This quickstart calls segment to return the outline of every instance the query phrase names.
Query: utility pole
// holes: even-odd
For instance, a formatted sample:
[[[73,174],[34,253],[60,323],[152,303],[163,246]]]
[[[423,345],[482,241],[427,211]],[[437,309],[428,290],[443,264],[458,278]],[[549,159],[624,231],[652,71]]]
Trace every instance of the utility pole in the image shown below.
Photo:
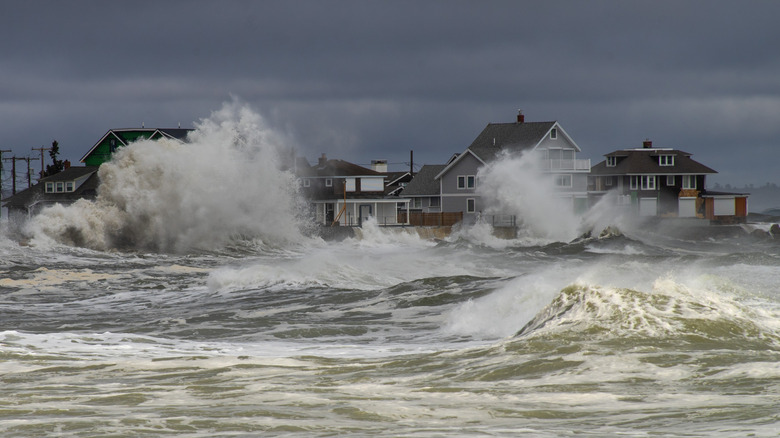
[[[28,156],[29,157],[20,158],[20,160],[25,160],[27,163],[27,174],[28,190],[31,186],[31,170],[30,161],[34,161],[38,159],[39,158],[32,158]]]
[[[10,160],[12,163],[12,195],[16,195],[16,163],[17,157],[13,156],[13,157],[8,158],[4,158],[2,159],[6,161]]]
[[[3,159],[2,158],[2,154],[5,152],[13,152],[10,150],[0,150],[0,198],[1,200],[3,196],[2,187],[2,170],[3,168],[2,163]]]
[[[32,148],[33,151],[40,151],[41,168],[40,177],[41,178],[45,177],[44,176],[45,165],[44,158],[44,151],[49,151],[52,149],[50,148],[46,148],[42,146],[41,148]]]

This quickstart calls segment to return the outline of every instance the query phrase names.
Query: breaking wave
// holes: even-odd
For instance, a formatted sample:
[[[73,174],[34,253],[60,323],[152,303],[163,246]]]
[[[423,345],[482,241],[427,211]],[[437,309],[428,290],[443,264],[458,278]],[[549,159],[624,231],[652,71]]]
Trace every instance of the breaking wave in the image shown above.
[[[286,160],[292,156],[288,141],[281,135],[268,127],[264,119],[245,105],[233,101],[200,122],[189,136],[186,144],[167,139],[139,141],[118,151],[110,162],[103,164],[99,171],[101,183],[97,199],[93,201],[82,200],[70,206],[54,206],[45,210],[27,224],[25,231],[33,244],[42,245],[54,243],[81,246],[99,250],[117,249],[144,249],[175,252],[216,249],[237,238],[260,239],[264,244],[277,245],[302,239],[301,203],[297,194],[297,184],[293,173],[285,169]]]
[[[775,311],[758,309],[741,304],[738,300],[718,292],[690,287],[668,279],[657,279],[651,292],[625,288],[605,287],[578,283],[565,288],[554,298],[552,302],[534,316],[516,335],[522,339],[564,337],[570,340],[619,342],[634,347],[647,343],[657,345],[666,341],[678,344],[716,345],[720,348],[745,348],[746,344],[755,343],[755,348],[780,348],[780,332],[776,323],[777,315]]]

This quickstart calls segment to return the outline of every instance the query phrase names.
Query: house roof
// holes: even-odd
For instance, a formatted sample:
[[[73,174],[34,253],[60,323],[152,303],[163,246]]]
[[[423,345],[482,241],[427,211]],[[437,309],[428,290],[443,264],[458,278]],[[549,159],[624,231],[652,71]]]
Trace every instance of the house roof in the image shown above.
[[[440,184],[435,178],[447,165],[424,165],[411,181],[404,189],[401,196],[434,196],[440,194]]]
[[[337,176],[341,177],[358,176],[384,176],[385,174],[339,159],[330,159],[323,163],[312,167],[313,172],[313,176]]]
[[[72,202],[78,199],[95,196],[98,184],[98,180],[97,173],[98,167],[90,166],[82,166],[80,167],[71,167],[49,177],[43,178],[36,184],[31,187],[2,200],[4,206],[19,208],[25,208],[38,202]],[[86,176],[87,180],[82,183],[75,191],[62,193],[45,193],[45,182],[73,181]]]
[[[557,123],[553,121],[543,122],[503,123],[489,123],[468,148],[480,159],[484,162],[494,159],[501,151],[518,152],[528,150],[533,148],[539,144]]]
[[[101,143],[108,137],[113,136],[117,138],[123,145],[127,145],[128,143],[122,135],[124,133],[149,133],[149,139],[158,133],[164,137],[184,141],[188,133],[194,129],[176,128],[126,128],[124,129],[110,129],[90,148],[88,152],[84,154],[80,160],[80,162],[84,162]]]
[[[616,158],[616,166],[606,167],[606,160],[594,165],[591,170],[591,174],[598,175],[621,175],[654,174],[662,175],[667,174],[716,174],[716,171],[692,159],[691,154],[680,150],[660,148],[643,148],[639,149],[629,149],[617,150],[604,156]],[[664,155],[674,155],[674,166],[661,166],[658,157]]]

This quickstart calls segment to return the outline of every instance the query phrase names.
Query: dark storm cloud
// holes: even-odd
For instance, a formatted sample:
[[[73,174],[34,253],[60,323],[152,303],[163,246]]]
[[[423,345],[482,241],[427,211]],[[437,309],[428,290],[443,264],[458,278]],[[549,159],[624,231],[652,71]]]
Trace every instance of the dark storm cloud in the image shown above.
[[[66,155],[75,161],[110,127],[191,125],[235,96],[249,103],[279,128],[294,135],[300,152],[312,160],[322,152],[359,163],[382,157],[402,164],[414,148],[416,164],[443,162],[453,153],[462,151],[488,122],[512,121],[516,108],[523,108],[529,120],[559,120],[594,162],[613,149],[637,146],[647,137],[657,145],[683,148],[722,173],[712,180],[735,183],[776,181],[780,108],[780,59],[774,46],[780,37],[775,21],[780,14],[780,3],[769,1],[722,2],[704,1],[564,1],[542,2],[502,1],[263,1],[26,1],[4,6],[0,24],[0,148],[27,155],[29,150],[58,138]]]

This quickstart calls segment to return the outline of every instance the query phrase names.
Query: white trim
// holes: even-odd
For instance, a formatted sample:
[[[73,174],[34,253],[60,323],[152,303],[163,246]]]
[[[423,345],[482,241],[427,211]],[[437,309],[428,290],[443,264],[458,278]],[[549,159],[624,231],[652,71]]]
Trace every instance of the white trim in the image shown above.
[[[433,179],[440,179],[444,174],[449,172],[450,168],[457,164],[461,159],[466,156],[467,153],[471,155],[476,159],[483,165],[487,164],[482,160],[475,154],[469,149],[467,149],[462,153],[454,160],[449,164],[438,174]]]

